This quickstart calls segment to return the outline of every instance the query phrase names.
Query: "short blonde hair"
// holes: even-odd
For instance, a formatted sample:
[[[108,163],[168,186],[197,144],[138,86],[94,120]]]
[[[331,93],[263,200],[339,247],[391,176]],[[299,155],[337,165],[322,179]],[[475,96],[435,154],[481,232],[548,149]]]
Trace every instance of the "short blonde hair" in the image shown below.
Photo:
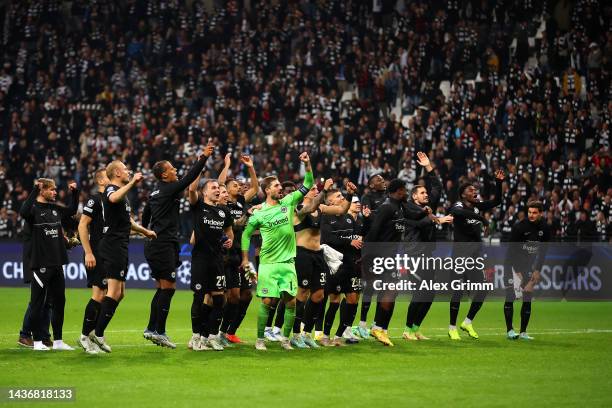
[[[121,164],[124,164],[119,160],[115,160],[113,161],[107,165],[106,170],[107,177],[111,180],[114,176],[115,171],[118,169]]]
[[[55,187],[55,182],[53,179],[45,178],[39,178],[36,182],[42,184],[42,189],[49,189]]]

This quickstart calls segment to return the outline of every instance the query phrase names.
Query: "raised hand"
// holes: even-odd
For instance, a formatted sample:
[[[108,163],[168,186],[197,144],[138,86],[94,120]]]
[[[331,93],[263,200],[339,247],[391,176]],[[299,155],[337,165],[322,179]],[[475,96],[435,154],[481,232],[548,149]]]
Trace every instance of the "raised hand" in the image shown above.
[[[347,181],[345,185],[346,188],[348,193],[350,194],[354,194],[357,190],[357,188],[352,182],[348,181]]]
[[[498,170],[497,171],[495,175],[496,180],[503,181],[505,178],[505,174],[502,169]]]
[[[214,151],[214,146],[213,144],[209,142],[205,148],[204,147],[203,155],[208,158],[208,157],[212,156],[212,155]]]
[[[253,167],[254,165],[252,159],[249,155],[241,155],[240,160],[242,163],[248,167]]]
[[[423,152],[418,152],[417,155],[417,160],[418,164],[424,167],[427,167],[431,165],[430,161],[427,155]]]
[[[138,173],[135,173],[132,179],[133,183],[136,184],[140,183],[143,179],[144,177],[142,173],[140,172],[136,172]]]
[[[368,206],[364,206],[362,210],[362,213],[364,217],[369,217],[371,214],[371,210]]]
[[[227,153],[224,158],[224,166],[227,168],[229,168],[231,164],[231,153]]]
[[[68,184],[68,189],[69,187],[70,191],[75,191],[77,188],[77,184],[76,182],[72,182]]]
[[[333,179],[330,178],[325,181],[323,189],[326,191],[328,191],[334,183]]]
[[[310,160],[309,156],[307,152],[302,152],[299,157],[300,161],[304,162],[305,164],[310,162]]]

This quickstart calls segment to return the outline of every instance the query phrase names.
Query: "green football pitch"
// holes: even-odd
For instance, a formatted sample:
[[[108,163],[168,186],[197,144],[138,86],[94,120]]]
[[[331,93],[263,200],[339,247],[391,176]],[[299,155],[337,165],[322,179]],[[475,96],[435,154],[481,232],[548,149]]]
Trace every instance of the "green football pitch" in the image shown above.
[[[447,406],[612,406],[612,303],[534,302],[530,332],[536,340],[530,342],[506,340],[501,301],[486,302],[474,323],[481,340],[473,340],[464,335],[461,342],[450,342],[446,335],[448,303],[435,303],[423,326],[423,331],[432,340],[409,343],[401,339],[407,305],[404,301],[396,307],[390,331],[395,347],[386,347],[372,340],[351,346],[313,350],[282,351],[278,344],[270,344],[267,353],[254,350],[256,307],[259,302],[255,299],[238,335],[246,342],[221,352],[191,352],[185,346],[191,334],[190,323],[191,292],[179,291],[174,297],[167,331],[178,344],[177,350],[163,349],[142,339],[142,330],[148,319],[148,306],[152,292],[129,289],[106,333],[107,341],[113,348],[112,354],[86,355],[82,351],[37,353],[17,346],[18,331],[29,294],[26,288],[0,288],[0,388],[31,387],[71,387],[75,389],[76,401],[64,404],[92,407],[187,406],[241,407],[246,406],[324,407]],[[67,290],[64,340],[75,347],[88,294],[88,290]],[[25,402],[10,404],[0,400],[0,406],[46,406],[44,402]],[[468,304],[463,303],[459,319],[466,315]],[[520,307],[518,303],[515,307],[515,327]]]

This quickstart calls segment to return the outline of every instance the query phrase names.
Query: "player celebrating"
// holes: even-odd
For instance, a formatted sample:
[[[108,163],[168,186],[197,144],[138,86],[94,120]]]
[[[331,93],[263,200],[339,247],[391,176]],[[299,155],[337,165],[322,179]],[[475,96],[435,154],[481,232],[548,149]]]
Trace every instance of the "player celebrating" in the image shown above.
[[[130,181],[130,173],[124,163],[117,160],[110,163],[105,170],[110,181],[105,189],[102,201],[105,226],[107,230],[98,246],[100,256],[107,281],[108,288],[107,293],[102,302],[100,314],[96,324],[95,331],[89,334],[89,338],[104,352],[111,353],[111,348],[105,341],[104,332],[111,320],[119,303],[125,295],[125,283],[128,266],[128,249],[130,232],[133,231],[151,239],[156,237],[155,232],[136,224],[131,215],[131,209],[127,196],[129,191],[142,181],[143,177],[141,173],[136,173]]]
[[[543,219],[543,204],[538,201],[532,201],[527,204],[528,213],[527,218],[515,224],[512,229],[511,238],[512,243],[508,252],[507,263],[505,267],[506,299],[504,305],[504,313],[507,329],[507,338],[513,340],[519,338],[525,340],[534,339],[526,333],[531,313],[531,300],[534,287],[540,280],[540,272],[546,253],[546,246],[541,243],[550,241],[550,234],[547,224]],[[513,268],[520,279],[520,284],[515,286],[520,287],[522,292],[521,323],[520,334],[516,334],[513,328],[513,303],[516,298],[513,282]]]
[[[366,237],[366,242],[400,242],[405,228],[405,221],[403,211],[403,204],[406,200],[407,195],[405,182],[399,179],[395,179],[390,181],[388,188],[389,198],[378,208]],[[395,302],[396,293],[387,291],[379,294],[377,297],[377,305],[375,317],[375,323],[372,327],[371,334],[379,341],[385,345],[394,346],[386,332],[393,313]]]
[[[381,174],[374,174],[368,181],[368,186],[369,192],[364,195],[361,200],[361,204],[364,211],[373,213],[375,214],[380,206],[384,203],[387,198],[386,182]],[[368,272],[362,275],[367,279],[362,282],[363,286],[363,295],[360,313],[360,320],[358,328],[359,335],[363,338],[369,338],[369,333],[367,327],[367,316],[371,305],[371,301],[373,293],[373,286],[367,282]]]
[[[200,199],[197,189],[200,176],[189,187],[189,200],[194,218],[194,244],[192,252],[191,281],[191,288],[194,293],[191,311],[192,321],[192,336],[188,346],[195,351],[212,349],[220,352],[224,349],[218,334],[222,317],[225,297],[226,279],[223,264],[223,258],[225,250],[231,248],[233,243],[232,218],[227,209],[217,205],[220,194],[219,183],[213,179],[206,180],[202,188],[202,199]]]
[[[247,167],[250,179],[250,187],[245,193],[241,195],[241,186],[236,179],[226,179],[231,163],[229,152],[225,157],[225,165],[218,179],[220,185],[226,185],[228,196],[227,207],[233,219],[233,230],[234,234],[233,245],[229,252],[226,267],[227,301],[224,311],[223,319],[220,329],[220,339],[233,343],[241,343],[240,339],[235,334],[245,316],[252,298],[250,281],[244,277],[240,269],[242,253],[240,245],[242,233],[248,217],[247,205],[256,195],[259,189],[259,184],[252,160],[249,156],[244,155],[240,157],[241,163]]]
[[[495,175],[496,181],[495,199],[488,201],[480,201],[478,197],[478,190],[473,183],[465,183],[459,187],[459,194],[460,200],[452,207],[450,212],[453,217],[454,233],[454,242],[459,244],[453,251],[453,257],[475,258],[481,255],[481,234],[483,225],[488,225],[487,221],[480,212],[492,209],[501,203],[502,185],[505,176],[503,170],[498,170]],[[472,322],[482,305],[486,296],[486,291],[475,291],[467,316],[460,326],[462,330],[468,333],[471,338],[478,339],[478,335],[472,326]],[[450,321],[448,334],[451,340],[460,340],[456,325],[457,316],[459,311],[462,294],[462,290],[455,290],[452,295],[450,305]],[[475,283],[484,281],[484,271],[473,268],[458,276],[457,279],[467,279]]]
[[[326,244],[343,254],[342,262],[336,273],[329,278],[326,287],[330,302],[324,321],[324,334],[320,341],[322,345],[337,346],[342,345],[342,337],[349,343],[354,343],[358,342],[351,329],[357,310],[359,299],[359,293],[361,289],[360,267],[357,263],[363,243],[362,223],[358,217],[361,210],[361,206],[357,197],[353,197],[350,189],[348,194],[345,198],[339,190],[332,190],[327,195],[326,201],[331,206],[349,205],[349,210],[347,214],[323,216],[321,223],[322,243]],[[340,308],[340,323],[333,341],[329,338],[335,315]],[[346,296],[340,305],[341,294]],[[370,214],[368,209],[365,214]]]
[[[298,281],[298,292],[296,300],[296,316],[293,329],[294,335],[291,340],[291,345],[300,348],[317,348],[318,346],[310,334],[314,326],[314,322],[318,319],[322,311],[325,284],[329,274],[329,269],[326,263],[321,246],[321,238],[320,223],[323,215],[338,215],[345,214],[350,206],[350,201],[338,200],[337,205],[329,205],[321,204],[325,196],[330,193],[333,180],[327,179],[320,193],[315,186],[305,195],[303,204],[299,205],[294,216],[294,229],[296,233],[296,269]],[[357,188],[351,183],[347,183],[347,189],[351,198]],[[303,319],[305,326],[303,337],[300,332]]]
[[[201,173],[208,159],[213,154],[213,147],[210,143],[204,150],[199,159],[184,177],[179,180],[177,176],[177,169],[168,161],[158,161],[153,167],[153,173],[158,182],[157,186],[150,194],[147,209],[143,215],[143,224],[155,231],[157,238],[153,241],[145,242],[144,254],[151,269],[151,273],[156,282],[157,289],[151,302],[151,309],[149,323],[143,334],[144,337],[163,347],[176,348],[176,344],[172,343],[166,333],[166,323],[169,312],[171,301],[176,289],[176,267],[180,265],[179,254],[180,250],[178,241],[179,229],[179,204],[182,193]]]
[[[99,348],[89,340],[89,335],[95,328],[107,287],[107,281],[99,255],[98,246],[104,234],[104,223],[102,207],[102,199],[104,191],[109,182],[105,169],[100,169],[95,172],[95,181],[98,187],[98,194],[91,195],[83,209],[83,213],[80,219],[78,229],[84,252],[84,258],[87,275],[87,286],[92,289],[91,297],[85,309],[81,335],[78,341],[82,348],[89,354],[95,354],[99,352]]]
[[[407,219],[404,241],[408,243],[409,254],[430,256],[433,251],[432,244],[422,244],[435,242],[435,225],[453,222],[452,216],[436,217],[432,215],[432,208],[437,208],[442,190],[442,183],[435,173],[429,159],[425,153],[417,152],[418,164],[425,168],[427,175],[424,185],[417,185],[412,189],[411,197],[404,208],[405,215]],[[406,323],[406,328],[403,334],[405,340],[428,340],[420,331],[420,327],[431,306],[435,294],[433,290],[422,290],[414,293],[408,308]],[[424,268],[419,274],[418,278],[424,280],[433,280],[435,271]]]
[[[304,163],[306,171],[303,185],[296,191],[286,196],[281,199],[282,186],[276,177],[265,177],[263,184],[263,189],[266,195],[266,200],[261,209],[252,215],[242,236],[242,269],[248,271],[249,267],[248,252],[250,244],[250,238],[254,230],[259,229],[262,237],[262,243],[258,275],[257,294],[262,300],[258,316],[257,338],[256,345],[256,350],[266,350],[264,339],[264,332],[270,309],[280,298],[285,305],[285,320],[283,330],[284,337],[281,342],[282,347],[287,350],[292,350],[288,337],[291,332],[295,317],[295,297],[297,293],[297,278],[294,261],[296,254],[296,239],[292,221],[293,214],[297,205],[313,186],[314,181],[309,155],[305,152],[300,155],[300,160]]]
[[[32,271],[31,292],[31,316],[33,340],[33,350],[40,351],[47,351],[51,349],[42,343],[46,328],[43,327],[45,304],[51,299],[53,312],[51,318],[54,339],[53,344],[53,350],[73,350],[72,347],[63,342],[62,336],[65,302],[65,280],[62,265],[69,263],[61,220],[65,217],[70,217],[76,213],[78,202],[78,192],[76,183],[70,183],[69,188],[72,193],[71,206],[67,208],[55,204],[57,194],[55,182],[50,179],[39,179],[20,209],[20,215],[26,222],[31,233],[30,267]]]
[[[280,341],[282,338],[282,328],[284,321],[284,303],[278,302],[276,306],[272,305],[266,325],[264,333],[265,339],[274,342]],[[256,253],[255,260],[255,269],[258,269],[259,259],[259,252],[261,245],[261,237],[258,230],[252,235],[251,242],[255,244],[255,249]],[[281,183],[282,190],[280,198],[290,194],[297,190],[297,186],[292,181],[285,181]],[[276,312],[276,319],[274,318]]]

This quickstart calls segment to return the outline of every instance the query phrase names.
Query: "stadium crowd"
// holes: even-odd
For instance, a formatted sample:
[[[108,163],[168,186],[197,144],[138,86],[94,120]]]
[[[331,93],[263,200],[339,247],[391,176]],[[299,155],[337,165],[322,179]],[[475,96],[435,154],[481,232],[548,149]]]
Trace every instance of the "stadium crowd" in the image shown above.
[[[133,209],[140,214],[153,183],[152,163],[168,159],[184,174],[210,139],[217,148],[213,160],[208,160],[206,177],[218,177],[226,151],[234,156],[233,176],[247,176],[247,168],[238,161],[239,154],[251,154],[259,176],[278,175],[281,180],[301,180],[304,170],[297,155],[309,149],[318,178],[351,179],[363,194],[372,175],[404,179],[410,187],[419,181],[416,151],[428,152],[445,187],[438,213],[443,213],[457,200],[457,185],[469,179],[478,181],[483,199],[494,193],[494,171],[505,169],[502,206],[485,215],[490,221],[489,237],[508,238],[513,224],[524,217],[528,200],[543,200],[554,239],[608,241],[612,238],[612,200],[610,142],[612,33],[609,29],[612,7],[600,1],[372,1],[219,1],[213,11],[204,2],[171,0],[83,1],[13,1],[2,4],[0,79],[0,237],[16,237],[22,228],[17,213],[38,177],[52,178],[62,188],[74,179],[82,189],[81,206],[94,188],[93,173],[116,157],[145,175],[145,182],[129,194]],[[182,208],[183,235],[191,231],[189,208],[186,199]],[[451,85],[446,96],[439,85],[446,81]]]

